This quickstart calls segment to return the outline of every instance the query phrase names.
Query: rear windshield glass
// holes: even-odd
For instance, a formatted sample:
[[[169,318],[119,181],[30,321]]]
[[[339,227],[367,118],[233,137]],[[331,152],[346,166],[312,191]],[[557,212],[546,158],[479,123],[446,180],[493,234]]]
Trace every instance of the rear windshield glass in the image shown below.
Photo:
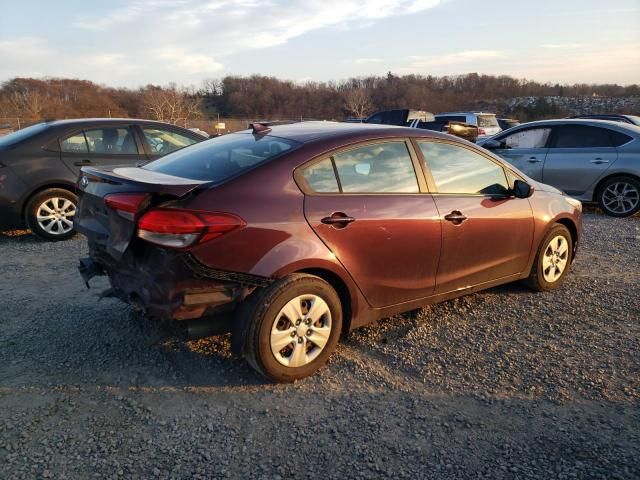
[[[250,134],[238,133],[226,135],[205,141],[177,151],[144,166],[144,169],[180,177],[198,180],[220,182],[237,175],[297,147],[302,144],[297,142],[267,135],[259,136]]]
[[[48,125],[45,123],[40,123],[25,128],[1,137],[0,138],[0,147],[10,146],[18,143],[47,129]]]
[[[498,125],[497,119],[496,119],[495,115],[479,115],[477,116],[478,120],[478,127],[483,127],[485,128],[490,127],[497,127]]]

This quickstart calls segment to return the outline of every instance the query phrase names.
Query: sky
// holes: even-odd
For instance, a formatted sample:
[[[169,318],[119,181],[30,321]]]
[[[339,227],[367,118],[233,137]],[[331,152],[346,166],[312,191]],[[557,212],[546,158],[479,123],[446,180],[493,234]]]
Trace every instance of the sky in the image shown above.
[[[0,82],[17,76],[82,78],[113,86],[136,87],[151,83],[199,86],[203,79],[234,75],[262,74],[301,82],[337,80],[356,76],[394,74],[453,75],[468,73],[504,74],[543,82],[640,84],[640,0],[417,0],[128,0],[0,0]]]

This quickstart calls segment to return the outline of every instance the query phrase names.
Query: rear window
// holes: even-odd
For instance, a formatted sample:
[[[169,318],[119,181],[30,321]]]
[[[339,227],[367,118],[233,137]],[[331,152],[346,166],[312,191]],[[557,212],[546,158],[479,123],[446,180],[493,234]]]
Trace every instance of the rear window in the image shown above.
[[[301,145],[297,142],[267,135],[260,136],[239,133],[226,135],[202,142],[185,149],[177,151],[144,166],[144,169],[180,177],[205,181],[220,182],[251,169]]]
[[[589,126],[579,125],[564,125],[556,128],[554,146],[556,148],[585,148],[608,147],[613,147],[612,142],[607,129]]]
[[[0,147],[4,147],[14,145],[22,141],[38,134],[46,130],[49,126],[45,123],[40,123],[25,128],[1,137],[0,138]]]
[[[478,122],[478,127],[488,128],[491,127],[497,127],[499,126],[496,118],[495,115],[479,115],[477,116]]]
[[[465,115],[436,115],[436,119],[440,121],[452,121],[466,123],[467,120]]]

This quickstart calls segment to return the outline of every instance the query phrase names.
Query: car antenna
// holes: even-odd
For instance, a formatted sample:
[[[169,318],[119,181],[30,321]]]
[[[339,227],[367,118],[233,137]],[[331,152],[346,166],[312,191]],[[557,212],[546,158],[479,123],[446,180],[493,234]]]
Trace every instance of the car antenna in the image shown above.
[[[271,128],[268,127],[260,123],[252,123],[248,126],[252,129],[252,133],[255,135],[264,135],[270,132],[271,132]]]

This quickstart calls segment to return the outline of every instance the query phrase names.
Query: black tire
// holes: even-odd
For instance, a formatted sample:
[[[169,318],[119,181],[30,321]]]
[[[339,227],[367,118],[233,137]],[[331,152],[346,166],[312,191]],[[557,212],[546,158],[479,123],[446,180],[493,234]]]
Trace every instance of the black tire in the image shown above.
[[[60,241],[70,239],[75,233],[72,223],[73,221],[73,214],[77,206],[77,196],[68,190],[57,188],[51,188],[38,193],[31,198],[28,203],[26,209],[26,223],[33,233],[41,238],[51,241]],[[51,214],[53,219],[38,221],[38,215],[39,211],[43,213]],[[55,213],[53,213],[43,208],[47,208]],[[70,228],[68,222],[72,222]],[[68,206],[72,204],[72,208]]]
[[[552,290],[560,286],[570,268],[572,260],[573,248],[572,240],[570,232],[564,225],[556,224],[545,236],[541,242],[529,277],[524,282],[535,291],[547,291]],[[559,236],[565,238],[567,250],[564,267],[560,275],[551,281],[545,277],[545,254],[550,247],[550,242]]]
[[[634,177],[626,176],[617,176],[607,180],[598,188],[597,195],[597,199],[599,206],[603,211],[607,215],[615,217],[628,217],[640,211],[640,181]],[[612,203],[614,196],[614,191],[621,193],[625,191],[625,187],[628,191],[624,196],[626,200],[621,203]]]
[[[271,380],[281,382],[291,382],[311,375],[324,365],[337,345],[342,327],[342,309],[338,294],[327,282],[316,276],[305,274],[292,274],[277,281],[268,287],[257,290],[243,302],[236,315],[236,328],[233,333],[232,343],[236,352],[240,350],[250,365],[261,374]],[[324,316],[319,326],[330,324],[330,332],[328,340],[317,356],[302,366],[296,367],[283,365],[277,358],[271,347],[272,329],[282,322],[287,322],[287,318],[278,314],[291,301],[305,295],[320,297],[326,304],[330,313],[330,317]],[[301,338],[293,337],[290,345],[285,346],[277,354],[286,360],[282,353],[290,349],[292,357],[297,341],[304,342],[304,347],[311,350],[318,347],[303,335]],[[296,329],[293,323],[286,328]],[[307,328],[301,325],[301,329]]]

